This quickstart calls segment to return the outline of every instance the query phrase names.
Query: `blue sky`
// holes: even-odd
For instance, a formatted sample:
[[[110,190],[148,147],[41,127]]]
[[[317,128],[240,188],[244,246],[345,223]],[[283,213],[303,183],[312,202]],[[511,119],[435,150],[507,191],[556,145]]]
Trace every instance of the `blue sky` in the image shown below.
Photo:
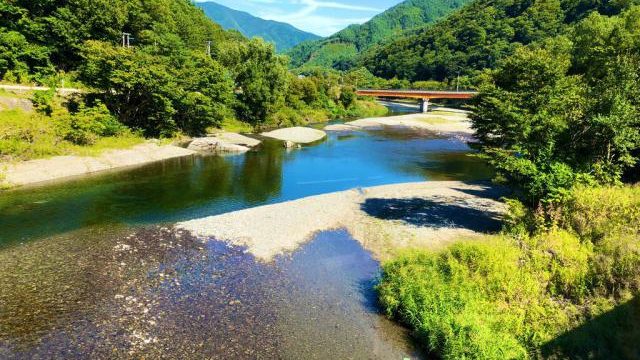
[[[330,35],[352,24],[365,22],[377,14],[398,3],[403,0],[216,0],[216,2],[231,8],[248,12],[252,15],[267,19],[289,23],[300,29],[324,36]]]

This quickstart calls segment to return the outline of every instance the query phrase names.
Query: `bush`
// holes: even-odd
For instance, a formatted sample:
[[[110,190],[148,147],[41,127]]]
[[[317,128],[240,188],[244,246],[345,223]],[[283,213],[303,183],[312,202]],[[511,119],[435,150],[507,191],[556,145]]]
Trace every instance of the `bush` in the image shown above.
[[[461,242],[437,253],[421,252],[409,253],[390,263],[384,265],[382,278],[378,289],[382,305],[388,314],[397,318],[414,329],[417,339],[431,352],[444,358],[504,359],[527,358],[529,344],[539,344],[546,340],[567,321],[562,321],[557,304],[544,297],[544,289],[536,273],[523,270],[521,250],[513,243],[501,238],[490,238],[483,242]]]
[[[383,274],[377,288],[381,305],[389,315],[407,324],[423,346],[439,357],[456,359],[460,358],[489,359],[540,357],[542,348],[556,338],[638,295],[640,286],[640,186],[577,188],[570,193],[571,203],[563,208],[561,227],[529,234],[531,213],[518,202],[511,202],[511,208],[515,210],[509,217],[508,233],[482,240],[459,242],[439,251],[413,251],[383,265]],[[607,333],[624,332],[636,320],[623,318],[615,327],[596,333],[596,338],[585,338],[580,341],[598,344],[600,354],[616,350],[618,338]]]
[[[588,187],[579,187],[573,191],[571,199],[566,207],[564,216],[566,225],[574,230],[584,239],[597,243],[608,234],[616,234],[623,233],[632,234],[640,232],[640,185],[630,186]]]
[[[99,103],[92,107],[88,107],[81,105],[77,112],[59,116],[56,120],[58,134],[64,139],[78,145],[92,145],[101,137],[106,137],[117,136],[129,131],[126,127],[119,122],[114,117],[103,104]]]

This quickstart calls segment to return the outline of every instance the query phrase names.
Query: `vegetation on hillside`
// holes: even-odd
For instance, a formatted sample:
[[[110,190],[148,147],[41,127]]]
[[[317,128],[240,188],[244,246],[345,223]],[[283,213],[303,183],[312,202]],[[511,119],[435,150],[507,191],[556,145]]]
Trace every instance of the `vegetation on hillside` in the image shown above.
[[[248,38],[257,37],[261,37],[266,41],[274,44],[278,52],[283,52],[302,42],[319,39],[320,36],[300,30],[287,23],[283,23],[271,20],[265,20],[254,16],[246,12],[235,10],[211,1],[197,3],[197,6],[203,9],[204,13],[215,22],[224,28],[230,30],[236,30]]]
[[[500,62],[497,69],[486,74],[486,79],[475,102],[473,125],[482,144],[481,148],[498,170],[503,179],[519,190],[531,206],[548,205],[560,200],[574,184],[612,184],[620,181],[624,172],[636,171],[640,146],[640,6],[635,6],[617,16],[610,17],[593,13],[578,23],[569,34],[517,49],[513,55]]]
[[[479,148],[498,171],[498,180],[515,188],[518,199],[509,200],[510,210],[503,233],[481,240],[463,241],[436,252],[416,251],[405,254],[384,265],[382,280],[378,288],[381,302],[388,314],[409,325],[422,345],[437,356],[448,359],[471,358],[485,359],[564,358],[637,358],[640,354],[637,345],[640,335],[635,326],[640,317],[640,186],[622,185],[625,173],[637,173],[640,148],[640,6],[632,6],[615,17],[591,13],[579,21],[567,33],[519,47],[481,76],[480,93],[474,102],[473,124],[480,142]]]
[[[433,22],[446,15],[465,4],[469,0],[407,0],[376,16],[369,21],[361,25],[352,25],[327,38],[318,40],[305,42],[286,52],[291,58],[292,67],[315,66],[323,66],[343,70],[353,67],[357,54],[383,41],[394,37],[404,30],[417,28]]]
[[[606,15],[615,15],[638,0],[607,1],[601,0],[535,0],[475,0],[435,24],[415,31],[407,31],[397,36],[391,41],[372,47],[359,59],[358,63],[367,67],[373,74],[388,79],[396,77],[413,81],[424,80],[435,80],[442,81],[454,79],[459,73],[463,76],[474,76],[484,69],[495,67],[500,60],[511,54],[520,46],[543,40],[566,32],[571,25],[586,17],[593,11]]]
[[[0,78],[7,82],[32,82],[59,87],[62,79],[80,81],[86,92],[81,102],[89,107],[101,105],[100,112],[105,108],[120,123],[132,131],[155,137],[171,136],[178,132],[194,135],[204,134],[208,129],[237,119],[257,128],[301,123],[357,112],[359,99],[351,98],[350,85],[336,77],[313,76],[309,79],[295,76],[288,72],[286,58],[275,54],[273,46],[258,39],[248,40],[236,32],[227,32],[212,22],[190,0],[158,0],[150,2],[127,0],[97,0],[41,1],[11,0],[0,3]],[[122,33],[131,33],[131,48],[122,45]],[[211,54],[207,53],[207,41],[212,41]],[[69,113],[75,113],[76,109],[68,108]],[[283,116],[295,112],[295,116]]]

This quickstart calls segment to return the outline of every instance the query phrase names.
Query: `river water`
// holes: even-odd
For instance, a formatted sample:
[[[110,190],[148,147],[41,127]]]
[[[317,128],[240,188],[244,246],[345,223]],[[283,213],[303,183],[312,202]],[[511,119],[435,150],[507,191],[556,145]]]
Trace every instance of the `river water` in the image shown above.
[[[243,250],[212,239],[205,244],[171,228],[172,222],[351,188],[423,180],[478,180],[490,178],[490,170],[459,140],[440,138],[427,132],[387,129],[382,131],[330,134],[324,142],[287,152],[279,142],[268,141],[258,150],[239,156],[196,156],[170,160],[133,169],[42,186],[0,193],[0,358],[316,358],[372,358],[399,359],[420,357],[405,330],[385,319],[376,308],[373,286],[380,264],[344,231],[323,232],[299,249],[268,264],[259,262]]]

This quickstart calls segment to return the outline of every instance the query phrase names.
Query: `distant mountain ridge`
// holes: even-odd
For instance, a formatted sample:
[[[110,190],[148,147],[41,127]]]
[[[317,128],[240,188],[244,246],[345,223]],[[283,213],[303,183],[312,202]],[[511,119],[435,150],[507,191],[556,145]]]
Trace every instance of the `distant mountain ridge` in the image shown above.
[[[422,27],[438,20],[469,2],[471,0],[407,0],[379,14],[364,24],[358,25],[352,25],[327,38],[314,41],[307,41],[293,48],[287,52],[291,59],[292,67],[299,67],[305,65],[315,65],[340,69],[348,68],[359,53],[406,30]]]
[[[200,2],[195,4],[202,9],[209,18],[220,25],[225,29],[229,30],[233,29],[238,31],[247,37],[261,37],[266,41],[274,43],[278,52],[283,52],[302,42],[319,39],[322,38],[320,36],[298,29],[289,24],[260,18],[245,12],[232,9],[214,2]]]
[[[608,16],[615,15],[634,4],[640,4],[640,0],[611,1],[601,0],[588,1],[578,0],[475,0],[445,18],[430,26],[404,32],[384,43],[370,48],[358,56],[358,65],[364,66],[375,75],[389,79],[395,77],[412,81],[431,80],[445,81],[460,75],[472,76],[487,68],[494,68],[500,60],[512,54],[517,47],[545,40],[561,34],[570,35],[568,31],[573,25],[594,11]]]

